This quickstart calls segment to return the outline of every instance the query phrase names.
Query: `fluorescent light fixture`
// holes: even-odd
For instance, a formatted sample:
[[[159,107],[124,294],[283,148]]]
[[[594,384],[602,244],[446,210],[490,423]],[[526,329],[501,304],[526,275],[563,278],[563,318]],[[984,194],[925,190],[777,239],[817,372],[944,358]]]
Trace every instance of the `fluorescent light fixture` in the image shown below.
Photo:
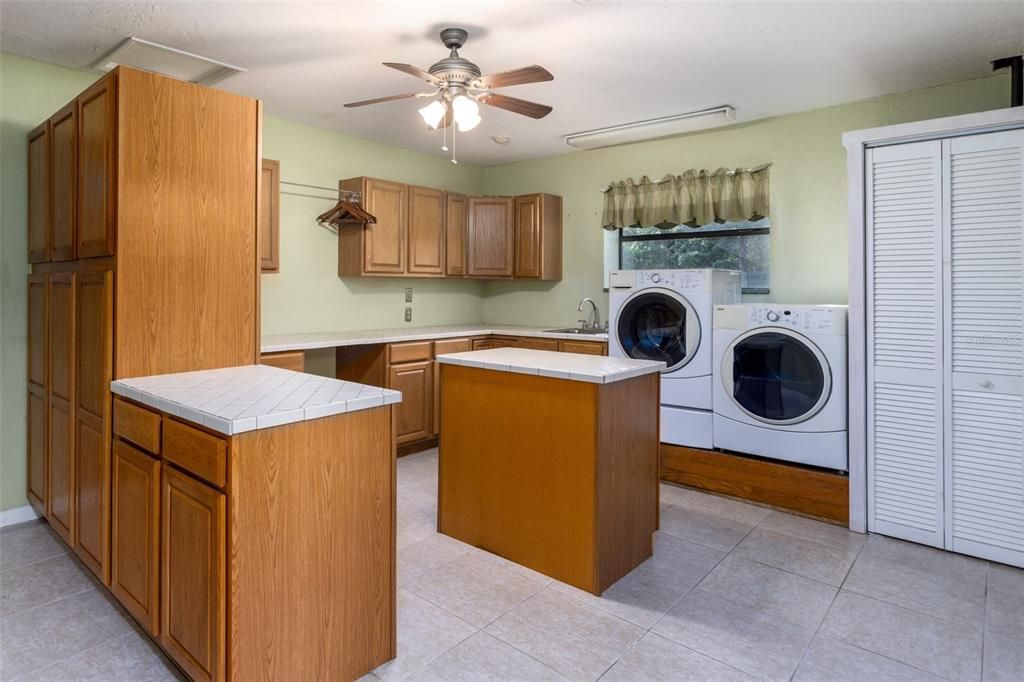
[[[204,85],[210,85],[236,73],[245,72],[245,69],[180,50],[134,37],[128,37],[120,43],[110,52],[94,63],[91,68],[101,72],[107,72],[121,65],[145,70]]]
[[[728,125],[735,122],[735,110],[732,106],[724,105],[715,108],[586,131],[565,136],[564,140],[567,145],[582,149],[592,149],[678,135],[679,134]]]

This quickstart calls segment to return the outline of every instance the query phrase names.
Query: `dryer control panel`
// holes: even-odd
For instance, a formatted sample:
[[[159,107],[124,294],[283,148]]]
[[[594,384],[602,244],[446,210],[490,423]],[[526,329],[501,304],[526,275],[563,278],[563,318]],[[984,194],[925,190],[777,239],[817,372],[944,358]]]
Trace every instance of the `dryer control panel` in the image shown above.
[[[679,291],[703,291],[707,289],[706,281],[709,271],[705,270],[639,270],[635,271],[611,271],[610,276],[610,288],[639,288],[664,287]]]
[[[784,306],[768,304],[764,305],[749,305],[747,309],[747,327],[776,326],[812,333],[841,334],[846,333],[845,314],[845,307],[837,306]]]

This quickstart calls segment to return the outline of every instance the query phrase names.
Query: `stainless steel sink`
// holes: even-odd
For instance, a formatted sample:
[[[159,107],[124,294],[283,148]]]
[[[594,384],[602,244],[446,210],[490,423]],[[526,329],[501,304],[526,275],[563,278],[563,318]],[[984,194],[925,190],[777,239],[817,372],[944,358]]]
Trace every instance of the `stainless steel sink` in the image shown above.
[[[545,332],[552,333],[568,334],[587,335],[600,335],[605,334],[608,332],[602,328],[594,329],[572,328],[567,328],[565,329],[560,329],[544,330]]]

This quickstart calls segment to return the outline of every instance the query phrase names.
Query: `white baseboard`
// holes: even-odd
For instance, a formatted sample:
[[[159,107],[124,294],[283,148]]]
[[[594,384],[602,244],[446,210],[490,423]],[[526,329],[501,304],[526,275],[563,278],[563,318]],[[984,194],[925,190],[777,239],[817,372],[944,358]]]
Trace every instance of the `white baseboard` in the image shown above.
[[[31,505],[25,505],[23,506],[0,511],[0,527],[3,527],[37,519],[38,515]]]

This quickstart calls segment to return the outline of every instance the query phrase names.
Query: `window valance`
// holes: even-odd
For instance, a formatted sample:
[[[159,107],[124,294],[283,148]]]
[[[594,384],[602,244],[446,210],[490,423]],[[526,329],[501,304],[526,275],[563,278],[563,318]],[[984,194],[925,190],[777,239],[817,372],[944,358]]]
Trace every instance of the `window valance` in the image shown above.
[[[679,225],[696,227],[714,222],[756,220],[769,216],[769,166],[730,170],[722,168],[710,173],[704,170],[689,170],[680,175],[669,175],[659,181],[654,181],[645,176],[638,181],[630,179],[614,183],[605,189],[602,225],[607,231],[627,227],[645,227],[654,226],[667,229]]]

